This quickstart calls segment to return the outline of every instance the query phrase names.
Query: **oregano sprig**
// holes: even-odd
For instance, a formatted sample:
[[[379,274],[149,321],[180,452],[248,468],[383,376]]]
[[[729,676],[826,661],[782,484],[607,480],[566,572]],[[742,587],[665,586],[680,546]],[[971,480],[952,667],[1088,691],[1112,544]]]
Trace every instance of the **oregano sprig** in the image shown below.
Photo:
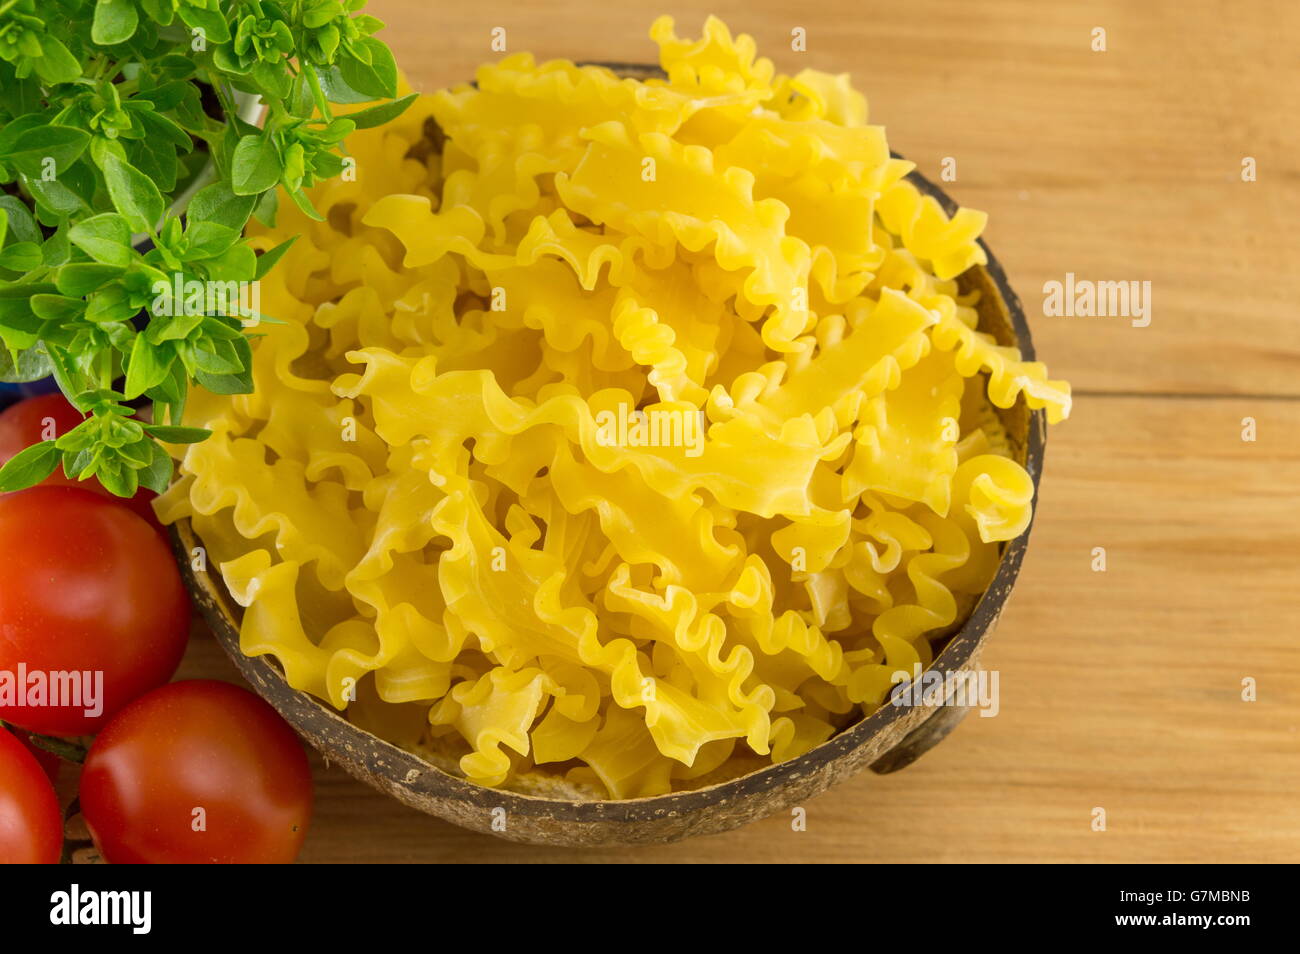
[[[389,49],[374,35],[384,24],[361,12],[362,0],[0,0],[0,380],[20,382],[51,375],[72,404],[90,416],[75,429],[15,455],[0,471],[0,492],[31,486],[61,466],[69,477],[96,478],[113,493],[128,497],[141,485],[161,492],[172,478],[171,460],[159,444],[201,441],[208,432],[180,425],[188,393],[194,385],[220,394],[251,391],[251,326],[268,319],[246,293],[283,256],[291,241],[258,256],[241,236],[250,218],[274,225],[281,191],[308,216],[320,220],[305,191],[347,169],[346,138],[352,132],[396,119],[414,97],[397,98],[397,68]],[[210,159],[216,175],[181,208],[176,199],[194,186]],[[153,402],[153,424],[139,421],[135,409],[142,399]],[[266,110],[259,126],[243,108],[257,97]],[[335,105],[374,104],[339,117]]]

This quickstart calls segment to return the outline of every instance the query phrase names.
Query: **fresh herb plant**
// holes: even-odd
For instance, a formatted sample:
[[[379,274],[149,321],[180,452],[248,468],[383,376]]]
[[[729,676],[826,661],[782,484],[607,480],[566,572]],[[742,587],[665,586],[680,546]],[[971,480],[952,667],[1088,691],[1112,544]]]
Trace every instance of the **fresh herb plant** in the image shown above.
[[[259,256],[241,236],[249,217],[273,225],[281,191],[310,218],[321,219],[304,190],[346,170],[345,137],[355,129],[380,125],[401,114],[414,96],[396,99],[397,71],[390,49],[374,36],[383,23],[360,12],[363,0],[0,0],[0,381],[31,381],[51,374],[66,397],[90,417],[67,433],[18,453],[0,471],[0,492],[37,484],[61,465],[68,477],[96,478],[113,493],[130,497],[140,485],[161,492],[171,480],[172,460],[159,444],[201,441],[209,432],[180,425],[188,391],[193,384],[221,394],[250,392],[250,327],[267,317],[207,297],[200,307],[183,307],[159,288],[230,288],[261,278],[287,250],[289,241]],[[211,157],[217,175],[180,210],[174,203]],[[268,108],[261,128],[240,118],[238,105],[256,95]],[[136,420],[131,402],[142,397],[153,401],[153,424]],[[373,104],[342,117],[332,115],[331,104]]]

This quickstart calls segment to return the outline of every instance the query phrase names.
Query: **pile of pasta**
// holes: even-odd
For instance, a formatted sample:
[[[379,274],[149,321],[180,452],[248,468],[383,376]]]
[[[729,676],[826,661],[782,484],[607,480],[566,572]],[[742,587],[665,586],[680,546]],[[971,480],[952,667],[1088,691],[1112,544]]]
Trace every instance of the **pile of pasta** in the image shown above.
[[[1057,421],[1070,411],[1069,387],[978,329],[974,298],[960,294],[956,276],[986,259],[977,238],[986,216],[964,208],[951,217],[912,185],[847,78],[807,70],[787,77],[714,18],[698,40],[680,39],[664,17],[651,27],[666,78],[621,78],[607,69],[512,54],[478,70],[476,83],[421,97],[397,122],[349,138],[358,173],[317,188],[318,223],[290,208],[254,241],[263,250],[303,233],[262,285],[262,310],[282,322],[257,328],[251,395],[193,395],[185,420],[213,434],[182,452],[179,481],[159,503],[166,521],[188,516],[243,612],[242,651],[276,657],[290,683],[345,711],[359,724],[417,751],[442,753],[472,782],[527,788],[543,777],[589,797],[635,798],[689,788],[806,752],[886,701],[894,683],[932,662],[934,640],[956,628],[992,579],[1003,542],[1027,528],[1034,488],[993,411],[1021,400]],[[682,422],[676,440],[645,439],[651,419]]]

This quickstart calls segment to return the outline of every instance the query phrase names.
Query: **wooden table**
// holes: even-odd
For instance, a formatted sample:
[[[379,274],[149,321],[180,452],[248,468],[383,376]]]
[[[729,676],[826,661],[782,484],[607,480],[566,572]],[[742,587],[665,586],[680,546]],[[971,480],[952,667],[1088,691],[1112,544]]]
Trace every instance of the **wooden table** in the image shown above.
[[[829,0],[809,4],[719,1],[667,4],[682,34],[696,36],[708,9],[755,38],[781,70],[852,71],[894,146],[937,181],[943,156],[957,159],[957,181],[944,185],[960,202],[990,213],[989,239],[1026,304],[1040,355],[1077,389],[1075,417],[1052,431],[1033,539],[1019,584],[984,661],[1001,672],[1002,712],[994,719],[969,718],[954,735],[912,767],[891,776],[861,776],[811,802],[804,833],[779,816],[726,835],[642,850],[570,851],[517,845],[474,834],[411,811],[317,761],[317,815],[302,858],[311,862],[584,861],[855,861],[1300,861],[1300,569],[1300,267],[1300,133],[1294,120],[1300,65],[1285,38],[1300,35],[1300,6],[1290,2],[1033,3],[1008,0],[888,3]],[[657,8],[614,4],[373,0],[369,9],[389,23],[385,35],[418,90],[466,79],[488,57],[491,28],[505,26],[510,49],[578,59],[647,60],[654,56],[646,31]],[[1069,273],[1085,279],[1151,281],[1152,322],[1141,329],[1122,319],[1042,317],[1043,283]],[[199,635],[181,675],[238,679],[210,636]],[[791,29],[807,30],[807,53],[790,51]],[[1242,182],[1242,159],[1255,158],[1259,180]],[[1107,51],[1091,50],[1093,27],[1106,29]],[[1095,547],[1106,548],[1106,572],[1092,570]],[[1242,701],[1245,678],[1257,681],[1258,700]],[[1246,417],[1255,419],[1257,440],[1242,441]],[[1106,811],[1106,831],[1091,829],[1097,807]]]

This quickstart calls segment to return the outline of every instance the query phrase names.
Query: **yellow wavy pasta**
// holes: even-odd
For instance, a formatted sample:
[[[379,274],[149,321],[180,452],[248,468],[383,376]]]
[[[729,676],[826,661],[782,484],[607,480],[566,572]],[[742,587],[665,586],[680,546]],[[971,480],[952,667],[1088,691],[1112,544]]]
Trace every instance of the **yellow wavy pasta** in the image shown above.
[[[243,613],[242,651],[278,658],[289,682],[410,748],[451,759],[468,780],[497,787],[550,776],[584,797],[637,797],[697,786],[805,752],[883,702],[897,675],[932,662],[932,640],[950,631],[993,577],[1002,544],[1028,526],[1034,489],[994,411],[1022,398],[1055,421],[1070,413],[1069,387],[980,330],[973,298],[959,293],[956,276],[983,261],[983,214],[963,209],[951,217],[914,187],[847,78],[808,70],[786,77],[712,17],[699,40],[680,39],[666,17],[651,27],[666,79],[632,80],[598,68],[516,54],[480,68],[476,83],[421,97],[397,122],[353,136],[358,176],[328,181],[312,196],[325,222],[283,209],[279,228],[254,230],[259,249],[303,233],[262,287],[265,310],[279,319],[255,342],[252,395],[193,395],[185,419],[213,436],[182,451],[179,480],[158,504],[164,520],[190,517]]]

